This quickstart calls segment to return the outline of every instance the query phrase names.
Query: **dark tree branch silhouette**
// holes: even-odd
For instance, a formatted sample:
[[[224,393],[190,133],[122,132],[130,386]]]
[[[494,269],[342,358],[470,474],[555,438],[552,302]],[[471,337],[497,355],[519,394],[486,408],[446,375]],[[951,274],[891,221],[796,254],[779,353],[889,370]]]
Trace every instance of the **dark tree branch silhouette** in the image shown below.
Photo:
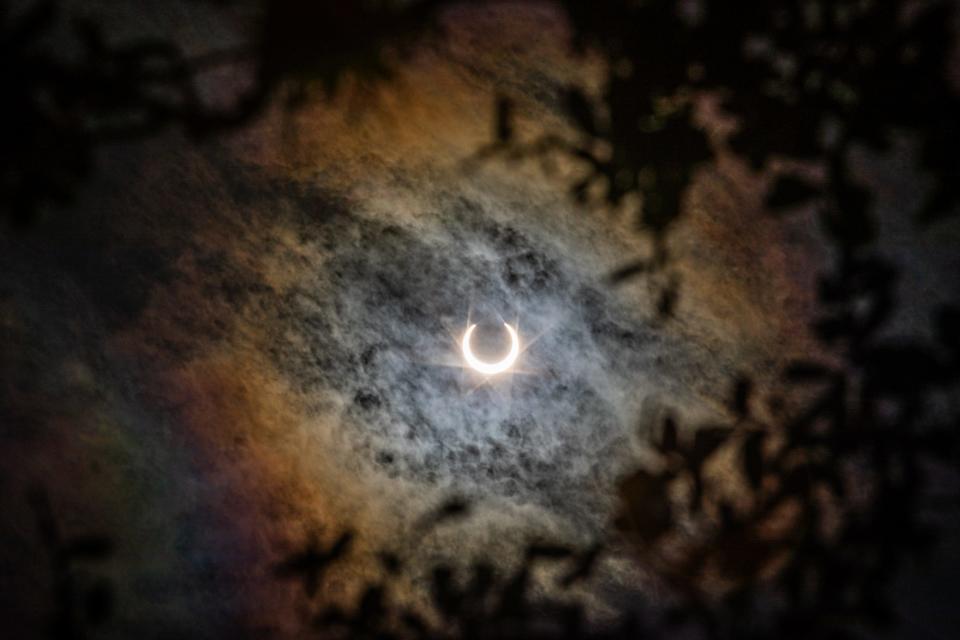
[[[512,97],[500,96],[493,111],[494,139],[479,157],[517,161],[559,154],[580,164],[583,174],[568,187],[575,201],[607,207],[635,206],[640,231],[653,237],[655,252],[610,274],[613,284],[642,276],[663,284],[658,311],[669,320],[679,295],[668,244],[694,175],[724,147],[759,172],[782,159],[823,172],[780,171],[765,200],[773,215],[813,206],[833,256],[833,267],[819,279],[820,315],[812,329],[835,359],[794,361],[786,368],[775,397],[757,397],[758,380],[734,379],[727,422],[683,428],[670,415],[647,427],[658,462],[623,479],[617,531],[670,588],[675,602],[667,611],[641,617],[642,602],[609,630],[588,627],[583,605],[530,594],[531,574],[539,564],[562,565],[560,591],[588,580],[608,541],[583,550],[543,541],[531,544],[518,570],[502,577],[480,558],[469,570],[438,565],[430,578],[436,621],[392,601],[390,581],[406,571],[406,558],[384,552],[385,581],[369,585],[353,608],[331,607],[315,612],[310,624],[320,633],[379,638],[450,638],[666,637],[684,628],[698,637],[853,637],[892,624],[889,586],[906,558],[929,549],[936,535],[920,514],[933,495],[923,471],[931,463],[956,468],[958,415],[931,409],[933,394],[956,393],[960,370],[960,306],[945,306],[935,312],[933,337],[895,340],[882,333],[898,304],[895,288],[899,267],[877,251],[876,195],[855,179],[851,156],[859,148],[887,150],[894,135],[905,134],[919,143],[919,167],[933,182],[917,211],[902,213],[920,224],[934,224],[960,211],[960,105],[946,66],[955,41],[953,3],[864,0],[610,1],[591,3],[562,0],[578,50],[598,52],[607,63],[603,86],[595,96],[580,86],[555,87],[569,120],[568,130],[521,141],[513,122],[521,105]],[[42,43],[59,16],[57,2],[40,2],[14,20],[4,11],[0,30],[3,142],[1,197],[10,220],[27,224],[45,205],[70,201],[92,169],[93,150],[107,141],[145,136],[175,124],[200,137],[245,126],[280,96],[295,107],[315,86],[326,96],[337,92],[348,75],[380,80],[427,38],[444,38],[438,19],[447,2],[311,2],[285,0],[263,4],[257,40],[229,55],[190,60],[164,39],[116,45],[91,21],[73,23],[81,54],[64,60]],[[57,627],[60,637],[76,637],[78,597],[70,577],[71,562],[106,557],[111,547],[101,538],[62,540],[45,499],[36,498],[37,521],[57,576]],[[346,532],[327,548],[313,541],[275,566],[277,578],[302,580],[307,598],[321,595],[326,569],[346,554],[352,536]],[[199,99],[197,69],[235,62],[237,56],[255,62],[255,86],[225,109],[213,109]],[[705,470],[722,452],[733,450],[746,492],[742,503],[731,504]],[[699,99],[716,96],[738,127],[727,140],[711,140],[695,118]],[[457,500],[424,517],[424,528],[468,521],[468,504]],[[86,599],[91,624],[108,615],[111,594],[105,587]]]

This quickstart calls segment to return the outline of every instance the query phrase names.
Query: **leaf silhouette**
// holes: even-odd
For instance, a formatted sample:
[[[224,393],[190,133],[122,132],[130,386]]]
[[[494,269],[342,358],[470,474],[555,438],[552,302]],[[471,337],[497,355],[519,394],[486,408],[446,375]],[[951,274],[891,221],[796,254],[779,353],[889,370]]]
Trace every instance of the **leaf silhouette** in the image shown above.
[[[101,560],[111,555],[113,551],[113,544],[109,539],[103,536],[80,536],[67,541],[63,549],[63,553],[70,558],[82,559]]]
[[[573,555],[573,549],[564,545],[540,543],[536,543],[529,546],[526,551],[526,556],[528,560],[541,559],[562,559],[567,558]]]
[[[745,417],[749,414],[749,402],[752,390],[752,381],[745,377],[741,377],[736,381],[731,402],[732,411],[741,419]]]
[[[514,133],[513,126],[513,114],[514,108],[513,101],[507,97],[503,96],[499,96],[496,103],[495,120],[495,138],[498,143],[509,143],[513,138]]]
[[[677,450],[678,442],[678,434],[676,422],[672,416],[669,415],[664,418],[661,431],[658,447],[662,453],[669,453]]]
[[[88,622],[95,626],[99,626],[108,620],[112,615],[114,608],[114,594],[111,586],[108,582],[101,580],[88,590],[85,596],[84,606]]]
[[[463,601],[463,595],[455,582],[453,570],[449,567],[444,565],[440,565],[433,568],[431,579],[431,591],[434,604],[439,612],[450,618],[456,616]]]
[[[638,276],[649,271],[651,264],[646,260],[639,260],[622,267],[611,273],[608,277],[608,281],[612,284],[618,284]]]
[[[936,324],[937,334],[940,342],[954,352],[955,354],[960,353],[960,307],[949,305],[945,305],[938,310],[936,318]]]
[[[766,207],[776,212],[804,205],[821,194],[821,190],[815,185],[802,178],[792,175],[780,175],[776,180],[771,190],[767,195],[765,203]]]
[[[698,429],[695,434],[693,444],[690,453],[691,460],[699,467],[708,458],[722,445],[724,444],[732,433],[732,429],[725,427],[718,427],[706,427]]]
[[[623,508],[619,522],[621,529],[637,534],[644,541],[651,542],[668,531],[673,523],[673,512],[668,495],[668,489],[672,477],[668,474],[655,474],[642,469],[633,473],[621,483],[619,492]]]
[[[315,595],[321,580],[329,566],[346,554],[353,540],[352,532],[345,532],[327,549],[323,549],[314,537],[304,549],[291,555],[275,566],[274,572],[277,577],[295,579],[302,581],[306,595],[311,598]]]
[[[764,471],[763,448],[766,437],[766,434],[760,431],[755,431],[748,434],[744,442],[742,450],[742,461],[744,474],[750,484],[754,489],[758,489],[761,485]]]
[[[809,361],[795,361],[790,363],[785,372],[785,376],[794,383],[823,381],[828,379],[833,376],[833,371],[826,366],[820,363]]]
[[[669,285],[662,290],[658,299],[657,306],[657,310],[658,316],[662,319],[668,318],[673,316],[679,296],[678,286],[673,285]]]
[[[564,93],[564,104],[567,114],[576,125],[586,134],[592,137],[597,135],[598,132],[592,105],[585,95],[582,90],[577,87],[568,87]]]
[[[469,502],[460,498],[452,498],[443,503],[439,508],[428,514],[421,520],[420,527],[425,528],[434,527],[447,522],[465,517],[470,514],[470,506]]]
[[[603,550],[602,544],[596,544],[579,556],[573,568],[562,577],[560,583],[565,588],[589,578],[598,561]]]

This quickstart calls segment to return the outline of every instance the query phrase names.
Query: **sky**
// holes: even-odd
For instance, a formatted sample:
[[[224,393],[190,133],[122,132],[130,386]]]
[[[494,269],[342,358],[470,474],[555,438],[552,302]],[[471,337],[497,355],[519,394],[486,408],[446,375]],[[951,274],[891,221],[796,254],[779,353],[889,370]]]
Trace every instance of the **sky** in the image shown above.
[[[790,356],[815,350],[806,328],[814,301],[816,271],[826,260],[811,217],[802,213],[786,223],[768,218],[761,206],[765,181],[726,153],[697,175],[672,245],[680,291],[674,320],[658,317],[655,292],[642,279],[611,285],[609,274],[650,249],[627,214],[584,208],[568,198],[566,176],[577,168],[479,155],[493,137],[493,107],[499,92],[516,99],[522,137],[565,127],[556,92],[561,82],[597,78],[598,61],[572,52],[566,27],[556,13],[537,5],[457,10],[447,15],[448,41],[416,52],[389,81],[348,83],[336,97],[319,95],[297,110],[272,109],[247,129],[198,143],[178,131],[106,148],[73,207],[47,214],[32,231],[0,240],[0,336],[4,342],[2,399],[11,418],[0,432],[0,504],[5,512],[3,566],[24,588],[0,599],[26,612],[25,626],[42,624],[52,584],[25,492],[43,486],[64,531],[104,533],[116,541],[116,555],[90,572],[111,579],[120,594],[110,633],[122,638],[147,625],[209,637],[267,629],[280,637],[297,632],[305,604],[297,585],[275,581],[272,567],[314,533],[327,543],[349,529],[357,534],[350,556],[327,576],[320,599],[346,602],[381,572],[377,552],[390,549],[411,559],[397,596],[417,603],[426,599],[425,577],[433,562],[491,557],[506,571],[529,540],[565,540],[584,547],[605,540],[615,549],[584,594],[599,620],[625,592],[656,592],[656,578],[630,561],[613,525],[619,479],[645,457],[642,418],[672,408],[692,423],[724,416],[730,379],[743,374],[768,379]],[[516,325],[524,348],[514,373],[486,380],[464,368],[458,342],[469,321],[479,323],[478,349],[490,355],[504,350],[501,320]],[[424,529],[423,517],[454,496],[471,501],[469,518]],[[171,9],[157,14],[197,46],[205,45],[190,14]],[[213,97],[237,91],[243,76],[213,79]],[[729,126],[704,102],[703,119],[717,137]],[[107,13],[122,26],[131,22],[116,7]]]

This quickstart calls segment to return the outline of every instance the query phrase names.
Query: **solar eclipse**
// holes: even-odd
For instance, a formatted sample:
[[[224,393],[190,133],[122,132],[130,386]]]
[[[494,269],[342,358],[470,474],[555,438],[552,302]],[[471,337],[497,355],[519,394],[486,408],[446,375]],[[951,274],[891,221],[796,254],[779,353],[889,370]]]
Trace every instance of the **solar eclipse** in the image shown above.
[[[543,9],[461,4],[446,18],[454,44],[415,53],[388,84],[358,77],[360,109],[350,109],[352,95],[324,96],[292,112],[272,111],[237,138],[194,149],[177,129],[139,148],[125,143],[97,161],[106,172],[77,206],[25,236],[0,237],[0,371],[12,421],[0,411],[0,498],[19,541],[0,562],[29,578],[23,611],[44,611],[51,598],[45,552],[23,492],[43,483],[71,533],[103,533],[120,543],[108,569],[118,595],[117,637],[155,619],[209,638],[237,636],[238,622],[293,635],[302,614],[337,606],[350,613],[372,579],[399,604],[430,602],[434,565],[450,566],[453,586],[469,584],[475,566],[488,561],[498,577],[511,577],[533,540],[605,550],[590,580],[578,581],[593,621],[642,592],[664,593],[618,527],[623,482],[658,454],[668,417],[680,426],[675,441],[697,445],[694,429],[728,420],[733,381],[756,380],[742,426],[753,431],[768,417],[764,386],[793,354],[818,355],[807,328],[826,254],[814,243],[820,224],[814,211],[796,211],[781,220],[760,211],[767,177],[727,155],[721,124],[706,127],[725,151],[720,166],[702,165],[665,242],[670,265],[653,271],[650,239],[638,232],[630,198],[611,217],[570,198],[571,176],[586,167],[558,156],[554,170],[485,152],[500,95],[509,92],[519,141],[563,140],[583,146],[567,110],[567,87],[623,82],[603,65],[569,58],[570,30]],[[315,598],[274,580],[272,569],[317,534],[317,549],[327,549],[346,531],[356,543],[317,580]],[[739,478],[747,457],[738,450],[704,468],[704,487],[717,485],[708,475]],[[750,497],[738,481],[718,492],[717,505],[744,505]],[[424,523],[453,497],[470,510],[426,528]],[[547,596],[557,583],[551,567],[530,574],[531,590]],[[643,500],[687,502],[688,476],[673,491],[650,491]],[[923,268],[903,288],[932,295],[934,277]],[[399,574],[381,562],[381,550],[404,559]],[[662,291],[675,279],[676,304],[664,305]],[[664,473],[680,462],[676,450],[664,456]],[[945,239],[936,241],[945,262],[954,265]],[[606,108],[597,111],[600,132],[609,130]],[[658,509],[648,510],[636,522],[656,522]],[[912,185],[889,182],[899,195]],[[574,558],[554,560],[565,571]]]
[[[511,346],[506,356],[497,362],[485,362],[474,355],[471,345],[471,337],[477,325],[472,323],[465,332],[461,342],[463,356],[469,366],[480,373],[490,376],[502,373],[510,369],[516,361],[520,351],[519,337],[516,330],[505,321],[503,324],[510,338]]]

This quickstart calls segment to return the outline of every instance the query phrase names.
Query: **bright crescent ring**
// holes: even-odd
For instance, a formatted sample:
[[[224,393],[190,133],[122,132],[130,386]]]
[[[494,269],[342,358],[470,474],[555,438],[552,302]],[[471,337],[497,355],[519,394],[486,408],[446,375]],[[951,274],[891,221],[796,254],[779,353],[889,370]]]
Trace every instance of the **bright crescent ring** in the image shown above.
[[[485,362],[477,358],[473,353],[470,345],[471,335],[477,325],[473,324],[469,326],[464,335],[462,341],[462,349],[463,355],[470,367],[478,371],[487,375],[493,375],[501,373],[510,368],[516,360],[520,352],[519,339],[516,330],[504,321],[504,324],[511,338],[511,347],[509,353],[500,362],[490,363]]]

